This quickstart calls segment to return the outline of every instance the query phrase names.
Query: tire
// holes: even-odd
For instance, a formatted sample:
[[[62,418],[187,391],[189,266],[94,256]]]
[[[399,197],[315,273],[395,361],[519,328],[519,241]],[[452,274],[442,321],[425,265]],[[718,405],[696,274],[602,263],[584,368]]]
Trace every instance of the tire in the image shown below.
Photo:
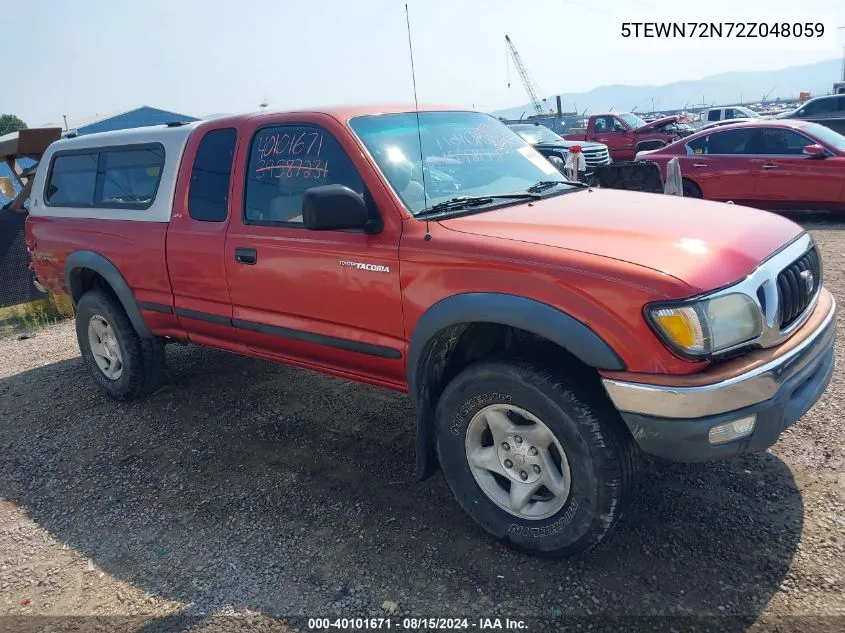
[[[564,379],[528,361],[495,360],[479,362],[465,369],[449,383],[438,403],[436,445],[439,461],[446,480],[461,507],[490,535],[521,551],[547,557],[571,556],[597,545],[611,530],[619,519],[631,494],[638,465],[637,448],[616,411],[595,385],[570,386]],[[502,502],[516,481],[516,466],[512,468],[513,481],[501,475],[510,459],[498,462],[499,475],[474,474],[468,455],[478,437],[479,422],[500,411],[505,406],[509,422],[526,422],[520,411],[526,412],[542,423],[558,443],[534,453],[532,443],[545,434],[535,423],[524,438],[511,434],[493,439],[490,425],[481,437],[495,448],[498,459],[510,454],[504,447],[524,455],[514,460],[534,460],[545,467],[550,456],[555,463],[536,477],[563,476],[550,488],[541,487],[518,515],[505,509]],[[527,477],[529,489],[536,486],[531,462],[521,461],[519,477]],[[494,453],[476,452],[477,458],[487,464]],[[498,501],[485,491],[484,486],[498,494]],[[567,491],[564,465],[571,475]],[[555,487],[566,494],[548,496]],[[565,458],[555,454],[562,446]]]
[[[683,192],[683,196],[685,197],[702,199],[703,195],[701,190],[699,186],[695,183],[687,179],[683,179],[682,182]]]
[[[98,387],[108,395],[119,400],[130,400],[151,392],[163,384],[165,376],[164,347],[162,338],[142,339],[135,330],[119,302],[101,290],[92,290],[85,293],[78,302],[76,310],[76,332],[82,358],[85,365]],[[97,355],[92,348],[92,342],[99,347]]]

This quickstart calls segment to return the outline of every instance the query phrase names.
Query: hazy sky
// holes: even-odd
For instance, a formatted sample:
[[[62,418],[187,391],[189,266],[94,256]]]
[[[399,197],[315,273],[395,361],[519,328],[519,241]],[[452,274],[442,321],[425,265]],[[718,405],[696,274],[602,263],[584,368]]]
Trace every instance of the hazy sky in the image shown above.
[[[2,20],[4,50],[14,52],[0,82],[0,112],[16,113],[31,125],[60,120],[63,113],[75,119],[146,104],[193,115],[254,110],[265,98],[273,109],[344,103],[412,101],[412,91],[403,0],[30,0],[19,13],[5,11]],[[827,50],[800,51],[750,46],[746,51],[721,50],[717,39],[695,52],[622,53],[612,40],[623,16],[636,16],[638,12],[681,6],[675,0],[409,0],[420,102],[455,104],[489,110],[526,103],[526,94],[512,66],[507,88],[505,34],[509,34],[544,94],[587,90],[602,84],[661,84],[733,70],[773,69],[840,56],[845,40],[845,29]],[[841,8],[836,23],[845,26],[845,4],[840,0],[700,0],[686,3],[687,17],[709,21],[731,21],[733,8],[743,6],[759,18],[800,7],[804,19],[814,19],[814,12]]]

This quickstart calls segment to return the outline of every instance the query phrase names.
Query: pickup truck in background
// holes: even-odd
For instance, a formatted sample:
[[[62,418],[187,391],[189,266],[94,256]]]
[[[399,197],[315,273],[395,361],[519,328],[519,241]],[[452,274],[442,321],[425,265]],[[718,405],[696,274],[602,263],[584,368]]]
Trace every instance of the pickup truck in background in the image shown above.
[[[264,112],[68,138],[50,144],[37,167],[26,222],[26,240],[39,284],[73,298],[82,363],[103,393],[122,401],[154,393],[166,378],[166,342],[194,343],[300,367],[409,394],[416,408],[417,477],[424,480],[439,467],[461,507],[489,534],[523,551],[550,556],[569,556],[599,543],[617,522],[631,496],[641,452],[679,461],[721,459],[768,448],[817,401],[832,377],[836,302],[823,285],[819,254],[811,235],[786,218],[738,206],[676,197],[594,188],[570,181],[523,139],[491,116],[473,111],[376,106],[281,113]],[[367,422],[346,409],[339,415],[367,441]]]
[[[524,124],[509,124],[508,127],[513,130],[539,152],[547,158],[560,169],[563,169],[570,148],[574,146],[580,147],[585,159],[587,173],[600,166],[607,165],[612,162],[608,147],[600,143],[581,141],[568,141],[548,128],[538,123],[526,123]]]
[[[707,109],[702,115],[701,120],[696,122],[695,127],[700,128],[717,122],[721,122],[733,120],[747,120],[761,118],[759,114],[743,106],[731,106],[729,107],[717,107]]]
[[[779,120],[786,119],[797,119],[817,123],[825,126],[840,134],[845,135],[845,94],[819,96],[806,102],[793,111],[778,115],[774,118]]]
[[[564,140],[598,142],[607,146],[614,161],[633,160],[638,152],[655,149],[688,135],[695,131],[688,118],[677,115],[660,118],[648,124],[633,113],[606,113],[589,116],[585,134],[568,134],[563,136]]]

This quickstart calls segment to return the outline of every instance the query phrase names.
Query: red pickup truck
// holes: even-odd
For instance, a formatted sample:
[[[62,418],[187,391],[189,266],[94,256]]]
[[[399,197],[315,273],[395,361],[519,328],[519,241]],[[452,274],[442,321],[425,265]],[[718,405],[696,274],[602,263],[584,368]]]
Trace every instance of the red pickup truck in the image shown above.
[[[393,107],[363,107],[287,113],[263,113],[69,138],[50,145],[37,168],[26,226],[27,243],[40,284],[73,297],[81,357],[96,385],[118,400],[151,394],[165,378],[165,343],[190,342],[303,367],[409,394],[417,408],[417,474],[424,479],[439,467],[462,508],[487,532],[521,550],[544,555],[569,555],[597,544],[616,523],[630,495],[641,452],[683,462],[725,458],[769,447],[818,400],[834,370],[835,302],[822,283],[819,254],[810,235],[787,219],[756,210],[678,197],[594,189],[568,181],[528,143],[495,119],[479,112]]]
[[[614,161],[633,160],[637,152],[656,149],[685,136],[691,134],[695,131],[689,119],[676,115],[660,118],[648,124],[634,113],[605,113],[589,116],[586,134],[566,134],[563,138],[567,140],[597,142],[607,145]]]

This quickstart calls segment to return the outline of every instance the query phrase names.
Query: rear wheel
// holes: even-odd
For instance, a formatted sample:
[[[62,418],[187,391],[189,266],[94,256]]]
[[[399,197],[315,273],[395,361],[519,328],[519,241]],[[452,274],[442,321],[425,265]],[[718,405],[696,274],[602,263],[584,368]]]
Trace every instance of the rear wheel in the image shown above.
[[[110,396],[122,400],[128,400],[150,392],[162,384],[165,374],[163,342],[159,339],[142,339],[137,333],[119,302],[101,290],[92,290],[84,294],[78,302],[76,313],[76,331],[83,362],[97,385]]]
[[[695,183],[687,179],[683,179],[682,183],[683,189],[683,197],[697,198],[701,199],[703,196],[702,192],[699,186]]]
[[[637,462],[636,447],[615,410],[602,393],[590,386],[573,386],[557,375],[526,361],[484,361],[466,368],[446,388],[437,406],[437,452],[446,480],[462,508],[488,533],[523,551],[546,556],[569,556],[598,544],[618,521],[630,493]]]

